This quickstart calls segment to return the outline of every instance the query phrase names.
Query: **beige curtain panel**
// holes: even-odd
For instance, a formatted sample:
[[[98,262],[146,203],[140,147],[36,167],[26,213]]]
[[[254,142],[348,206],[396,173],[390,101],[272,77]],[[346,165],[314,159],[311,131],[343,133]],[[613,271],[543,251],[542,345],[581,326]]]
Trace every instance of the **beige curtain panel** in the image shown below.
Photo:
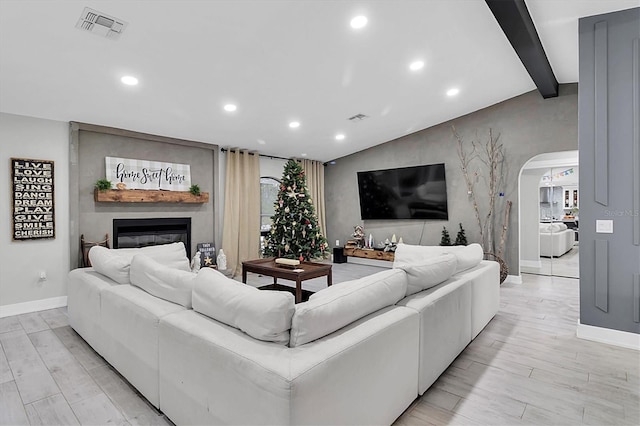
[[[305,172],[307,186],[309,193],[312,198],[318,221],[322,233],[326,238],[326,222],[324,182],[324,164],[318,161],[305,159],[301,159],[300,162]]]
[[[222,246],[227,258],[227,267],[235,276],[241,272],[242,261],[250,260],[259,258],[260,232],[260,172],[259,155],[250,154],[246,151],[227,151],[224,218],[223,223]]]

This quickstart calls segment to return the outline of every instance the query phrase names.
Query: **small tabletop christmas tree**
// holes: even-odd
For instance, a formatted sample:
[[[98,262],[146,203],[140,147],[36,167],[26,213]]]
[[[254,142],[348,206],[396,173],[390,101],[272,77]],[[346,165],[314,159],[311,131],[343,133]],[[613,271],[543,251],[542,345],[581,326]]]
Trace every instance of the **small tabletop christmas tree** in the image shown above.
[[[278,196],[275,206],[275,213],[272,217],[272,227],[266,238],[265,255],[271,257],[297,259],[301,261],[320,257],[324,257],[328,245],[325,237],[321,234],[312,200],[307,191],[305,175],[301,165],[293,160],[289,160],[285,166]]]
[[[461,223],[459,223],[459,230],[456,237],[454,245],[465,245],[465,247],[468,243],[466,235]]]
[[[451,240],[450,235],[447,229],[443,225],[442,235],[441,239],[440,246],[451,246]]]

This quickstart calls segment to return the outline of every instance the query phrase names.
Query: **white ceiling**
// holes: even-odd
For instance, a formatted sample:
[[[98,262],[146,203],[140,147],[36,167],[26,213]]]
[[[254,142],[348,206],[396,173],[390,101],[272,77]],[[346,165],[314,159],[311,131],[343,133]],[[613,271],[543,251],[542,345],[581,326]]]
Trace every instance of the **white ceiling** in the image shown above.
[[[331,1],[317,0],[153,1],[56,1],[0,0],[0,111],[62,121],[77,121],[252,150],[284,157],[303,155],[325,162],[420,130],[535,89],[536,88],[483,0],[407,0]],[[526,0],[559,83],[577,82],[577,18],[639,6],[640,0]],[[112,41],[74,28],[85,5],[129,23],[120,40]],[[367,15],[369,24],[357,32],[348,23],[357,13]],[[126,73],[138,77],[141,83],[133,88],[122,85],[119,80]],[[407,65],[416,58],[426,62],[420,72],[410,72]],[[371,118],[355,123],[346,119],[361,112]],[[238,111],[228,114],[221,107],[230,102],[238,104]],[[444,92],[458,86],[461,94],[450,99]],[[287,124],[294,119],[302,125],[293,131]],[[347,135],[343,142],[333,139],[338,132]]]

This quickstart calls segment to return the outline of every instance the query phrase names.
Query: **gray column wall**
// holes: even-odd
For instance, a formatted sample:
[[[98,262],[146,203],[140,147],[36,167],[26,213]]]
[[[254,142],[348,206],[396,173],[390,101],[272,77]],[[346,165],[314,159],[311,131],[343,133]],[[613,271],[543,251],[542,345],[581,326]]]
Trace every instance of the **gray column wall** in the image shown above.
[[[577,84],[560,85],[560,93],[557,98],[543,99],[536,90],[467,115],[336,160],[336,164],[327,166],[325,170],[325,190],[327,214],[328,240],[332,246],[339,239],[342,245],[351,235],[355,225],[364,223],[367,236],[371,233],[378,242],[395,234],[409,244],[436,245],[440,242],[442,227],[446,226],[454,239],[458,228],[458,223],[462,223],[470,242],[479,241],[479,231],[465,185],[457,153],[457,143],[451,132],[451,124],[468,142],[478,133],[484,142],[489,128],[499,133],[506,152],[508,174],[503,191],[506,195],[499,199],[497,205],[503,205],[507,199],[513,202],[510,218],[505,257],[512,275],[519,275],[519,247],[517,221],[518,215],[518,175],[523,165],[534,156],[541,153],[575,150],[578,144],[577,99]],[[361,171],[410,166],[445,162],[448,198],[449,220],[407,220],[361,221],[356,172]],[[502,225],[502,216],[496,218],[497,227]]]
[[[215,242],[214,223],[216,222],[217,180],[218,147],[213,145],[144,134],[122,130],[77,123],[71,123],[70,208],[71,225],[70,257],[71,269],[79,266],[80,253],[79,244],[80,235],[84,234],[86,241],[101,241],[107,233],[112,240],[112,224],[114,218],[125,218],[188,217],[192,218],[191,231],[191,254],[195,253],[196,244],[200,242]],[[209,202],[204,204],[170,203],[95,203],[94,198],[94,185],[97,180],[105,177],[105,160],[107,156],[186,164],[190,165],[192,183],[200,186],[201,191],[210,193]]]
[[[580,231],[580,322],[584,324],[640,334],[640,160],[640,54],[639,48],[640,30],[640,7],[624,11],[580,19],[579,24],[579,64],[580,86],[579,91]],[[596,233],[596,220],[613,220],[613,233]]]

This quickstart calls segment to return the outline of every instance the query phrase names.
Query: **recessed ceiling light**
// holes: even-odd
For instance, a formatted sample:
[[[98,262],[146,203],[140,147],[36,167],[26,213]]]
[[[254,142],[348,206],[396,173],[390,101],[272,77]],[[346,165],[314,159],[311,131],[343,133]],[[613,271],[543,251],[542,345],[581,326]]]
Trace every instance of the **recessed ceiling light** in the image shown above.
[[[300,125],[300,123],[296,121],[292,121],[294,122],[290,122],[289,125],[290,128],[298,128]]]
[[[424,62],[420,60],[419,60],[412,62],[409,66],[410,70],[415,71],[422,69],[424,66]]]
[[[229,112],[233,112],[237,110],[237,106],[234,104],[227,104],[223,107],[225,111]]]
[[[267,142],[261,139],[257,139],[258,144],[263,145],[267,144],[265,143]]]
[[[459,89],[457,88],[451,88],[446,92],[447,96],[452,97],[457,95],[458,93],[459,95]]]
[[[138,80],[136,77],[130,76],[123,76],[122,78],[121,76],[121,81],[123,84],[133,86],[138,84]]]
[[[350,21],[350,23],[351,27],[355,29],[360,29],[367,25],[368,19],[364,16],[360,15],[355,17]]]
[[[335,139],[340,141],[345,139],[345,135],[343,134],[337,134],[335,137]]]

